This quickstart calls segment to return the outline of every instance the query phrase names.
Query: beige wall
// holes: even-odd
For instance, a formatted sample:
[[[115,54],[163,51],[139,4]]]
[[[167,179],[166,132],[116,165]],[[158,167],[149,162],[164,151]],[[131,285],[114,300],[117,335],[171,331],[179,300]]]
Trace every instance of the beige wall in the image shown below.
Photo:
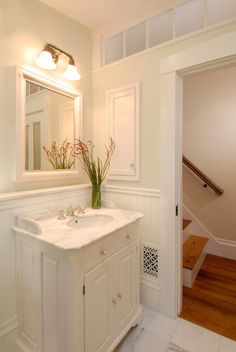
[[[134,187],[138,187],[159,188],[160,182],[159,165],[160,137],[159,133],[160,117],[160,80],[159,67],[161,59],[175,53],[219,35],[236,29],[236,24],[232,24],[205,33],[197,34],[192,37],[186,38],[161,48],[157,48],[138,55],[94,72],[93,79],[93,98],[94,116],[93,120],[94,126],[94,142],[98,145],[101,153],[104,147],[106,119],[106,91],[120,86],[139,81],[141,84],[141,99],[140,104],[141,108],[140,127],[140,181],[136,182],[114,181],[109,183],[120,185],[130,185]]]
[[[74,179],[56,180],[44,182],[31,182],[14,184],[13,180],[15,152],[17,147],[15,144],[16,125],[15,108],[15,86],[14,65],[27,65],[34,66],[35,59],[48,41],[49,42],[67,51],[73,55],[78,66],[82,76],[82,80],[74,86],[82,90],[84,99],[83,103],[84,112],[83,116],[84,138],[91,138],[92,126],[92,90],[91,86],[92,82],[91,75],[92,47],[90,31],[82,25],[35,0],[0,0],[0,50],[1,54],[0,67],[0,157],[1,164],[0,181],[0,192],[24,189],[30,189],[69,184],[82,182],[84,179]],[[54,73],[54,78],[59,77]]]
[[[236,206],[236,102],[235,96],[236,88],[236,66],[188,77],[184,81],[184,97],[183,148],[184,154],[218,185],[223,188],[225,193],[219,197],[207,189],[203,188],[198,180],[188,171],[184,167],[183,178],[183,188],[184,192],[183,196],[184,204],[208,229],[214,236],[229,240],[236,241],[236,218],[235,214]]]

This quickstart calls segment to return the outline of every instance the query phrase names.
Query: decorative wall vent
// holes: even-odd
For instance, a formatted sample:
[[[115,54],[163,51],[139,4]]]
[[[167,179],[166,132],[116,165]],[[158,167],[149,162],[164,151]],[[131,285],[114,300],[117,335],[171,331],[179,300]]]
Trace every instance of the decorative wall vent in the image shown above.
[[[141,275],[142,279],[148,280],[155,284],[159,284],[159,252],[160,250],[158,246],[154,244],[151,244],[146,242],[142,242],[141,247],[141,255],[142,261],[141,259],[142,264],[141,271]]]

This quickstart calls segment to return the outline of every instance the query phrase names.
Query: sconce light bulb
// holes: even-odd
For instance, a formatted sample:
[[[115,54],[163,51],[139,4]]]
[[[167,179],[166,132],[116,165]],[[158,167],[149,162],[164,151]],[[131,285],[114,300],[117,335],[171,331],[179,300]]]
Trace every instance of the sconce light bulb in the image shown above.
[[[63,75],[63,77],[69,80],[76,81],[76,80],[80,80],[81,78],[81,76],[77,69],[75,65],[69,64],[68,65]]]
[[[56,68],[56,64],[51,53],[49,51],[45,50],[43,51],[42,51],[38,58],[37,57],[36,64],[40,67],[44,69],[51,70],[57,69]]]

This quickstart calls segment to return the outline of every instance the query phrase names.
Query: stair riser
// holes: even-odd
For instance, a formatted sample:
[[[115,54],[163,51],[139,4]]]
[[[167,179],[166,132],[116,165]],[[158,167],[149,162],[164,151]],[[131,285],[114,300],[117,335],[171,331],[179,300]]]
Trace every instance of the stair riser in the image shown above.
[[[204,261],[207,254],[207,244],[199,257],[192,270],[184,268],[183,271],[183,284],[186,286],[191,288],[195,280]]]
[[[188,296],[202,301],[218,308],[220,308],[230,312],[236,313],[236,304],[229,303],[217,298],[207,294],[204,292],[197,291],[192,289],[191,290],[185,287],[184,286],[183,292],[184,290],[184,294]]]
[[[236,276],[234,279],[231,274],[227,276],[227,273],[221,274],[216,272],[212,272],[206,271],[202,269],[199,271],[199,275],[203,277],[211,278],[217,280],[221,280],[230,283],[236,284]]]
[[[213,286],[216,292],[220,292],[225,294],[228,296],[232,296],[232,298],[234,298],[236,303],[236,294],[235,296],[236,288],[236,284],[234,284],[224,281],[223,283],[222,280],[215,279],[207,277],[207,280],[204,280],[204,277],[200,275],[198,275],[196,282],[198,288],[213,290],[212,289]]]

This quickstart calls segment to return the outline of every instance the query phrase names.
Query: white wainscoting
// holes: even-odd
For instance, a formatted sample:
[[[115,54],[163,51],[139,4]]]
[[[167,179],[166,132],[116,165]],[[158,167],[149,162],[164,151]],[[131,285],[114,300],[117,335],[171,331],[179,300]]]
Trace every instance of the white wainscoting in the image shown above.
[[[156,189],[125,187],[106,185],[104,188],[104,199],[107,201],[113,201],[116,207],[142,212],[145,216],[141,219],[139,229],[141,241],[147,242],[151,244],[159,246],[160,242],[159,221],[159,211],[160,191]],[[158,283],[153,285],[153,281],[147,279],[141,278],[141,303],[156,310],[159,310],[159,297],[160,289]]]
[[[82,185],[80,186],[72,186],[40,190],[2,194],[0,196],[0,351],[15,352],[15,341],[17,338],[17,316],[15,286],[15,240],[12,228],[15,224],[15,219],[16,215],[48,209],[58,209],[67,207],[71,205],[75,207],[90,200],[90,185]],[[159,245],[160,236],[159,233],[159,191],[151,189],[105,186],[104,191],[104,199],[113,201],[117,207],[143,212],[144,217],[141,221],[139,229],[142,241]],[[142,280],[141,285],[141,295],[142,303],[157,310],[159,309],[159,286],[155,285],[147,280]]]
[[[90,198],[90,185],[82,185],[78,186],[72,186],[30,191],[22,192],[13,192],[4,194],[0,194],[0,352],[15,352],[15,341],[17,338],[17,326],[18,328],[17,316],[15,286],[15,236],[11,228],[15,225],[15,219],[16,215],[23,214],[30,212],[40,211],[49,209],[53,209],[57,210],[61,208],[65,208],[71,205],[75,207],[80,204],[87,203]]]

